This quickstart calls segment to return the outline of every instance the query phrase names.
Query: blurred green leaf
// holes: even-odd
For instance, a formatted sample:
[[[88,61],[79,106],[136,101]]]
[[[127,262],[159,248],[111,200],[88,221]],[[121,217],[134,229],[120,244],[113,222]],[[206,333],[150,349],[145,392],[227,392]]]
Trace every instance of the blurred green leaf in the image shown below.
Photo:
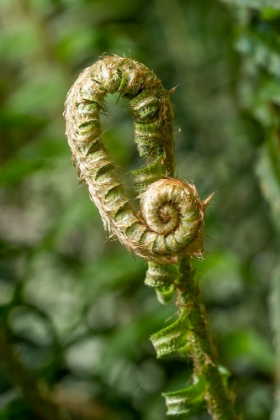
[[[248,74],[248,75],[244,81],[240,83],[239,90],[240,99],[243,107],[247,110],[265,127],[277,127],[279,124],[279,119],[277,106],[280,105],[280,98],[279,83],[277,79],[269,78],[264,78],[264,80],[254,80],[252,76]]]
[[[249,369],[258,366],[258,369],[264,373],[270,374],[274,369],[274,356],[272,347],[268,341],[259,333],[255,331],[247,330],[249,331],[237,331],[224,336],[221,341],[220,346],[221,352],[227,355],[227,359],[233,364],[239,365]]]
[[[0,410],[0,419],[3,420],[18,420],[19,418],[22,420],[37,420],[35,415],[26,405],[23,400],[19,399],[10,402],[5,409]]]
[[[280,42],[276,34],[272,32],[271,33],[261,32],[254,29],[247,30],[242,32],[242,33],[238,38],[235,45],[238,52],[250,56],[255,63],[264,67],[272,74],[279,78],[280,76]]]
[[[16,183],[20,182],[23,179],[31,174],[40,170],[46,166],[46,161],[42,159],[27,160],[19,159],[14,159],[8,162],[0,168],[0,185],[4,185]]]
[[[261,8],[271,7],[276,9],[280,9],[280,6],[278,0],[221,0],[229,4],[242,6],[245,7],[249,7],[257,9],[263,9]]]
[[[263,193],[271,208],[272,213],[274,220],[274,222],[280,233],[280,148],[278,142],[279,141],[278,137],[275,133],[271,135],[266,144],[261,148],[258,162],[257,163],[256,170]]]

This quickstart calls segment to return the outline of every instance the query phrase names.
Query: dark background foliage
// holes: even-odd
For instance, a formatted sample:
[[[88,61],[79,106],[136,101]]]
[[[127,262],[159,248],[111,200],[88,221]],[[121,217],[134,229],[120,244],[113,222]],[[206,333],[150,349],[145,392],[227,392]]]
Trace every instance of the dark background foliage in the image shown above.
[[[207,308],[222,364],[232,371],[231,382],[237,394],[236,407],[249,420],[268,420],[272,409],[275,377],[273,340],[269,317],[271,276],[278,285],[276,269],[279,252],[279,241],[268,203],[263,196],[260,184],[276,215],[280,212],[279,179],[269,172],[265,150],[279,151],[278,109],[280,102],[280,50],[279,31],[280,13],[276,9],[236,7],[213,0],[10,0],[2,0],[0,4],[1,25],[0,48],[0,122],[0,202],[0,311],[2,332],[21,362],[41,386],[49,388],[56,403],[73,419],[114,420],[156,420],[165,418],[165,407],[161,392],[175,390],[185,386],[191,375],[191,361],[175,357],[158,361],[148,337],[165,325],[176,309],[172,306],[160,306],[153,291],[143,285],[145,263],[130,255],[119,243],[107,239],[98,212],[89,199],[85,185],[78,187],[76,171],[70,164],[70,151],[64,134],[63,105],[67,92],[81,70],[105,53],[129,56],[144,63],[161,78],[166,89],[178,86],[171,99],[174,107],[177,173],[180,178],[194,181],[203,199],[215,190],[215,195],[207,212],[204,260],[195,262],[200,280],[202,298]],[[124,174],[141,164],[133,139],[132,119],[127,112],[127,103],[108,97],[109,118],[104,118],[104,141]],[[14,373],[0,350],[0,420],[37,419],[36,407],[25,399],[19,387],[21,372]],[[208,415],[202,412],[196,419],[209,419]],[[273,166],[276,173],[279,168],[277,159]]]

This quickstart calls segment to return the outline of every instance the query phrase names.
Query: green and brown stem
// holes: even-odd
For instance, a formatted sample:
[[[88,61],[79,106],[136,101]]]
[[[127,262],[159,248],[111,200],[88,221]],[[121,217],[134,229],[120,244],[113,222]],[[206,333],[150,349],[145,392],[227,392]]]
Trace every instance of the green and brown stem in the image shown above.
[[[206,318],[198,299],[198,295],[189,261],[191,256],[201,256],[203,252],[203,232],[205,211],[210,198],[201,201],[194,185],[174,178],[174,165],[173,113],[169,98],[170,92],[166,91],[155,74],[142,64],[128,58],[114,56],[104,57],[83,71],[68,93],[65,105],[66,134],[80,178],[88,185],[90,196],[99,210],[105,227],[129,250],[148,261],[148,269],[145,283],[155,288],[160,301],[164,303],[169,301],[175,288],[178,294],[179,318],[175,323],[151,337],[159,358],[179,351],[190,354],[194,362],[194,384],[184,390],[165,395],[169,414],[183,414],[195,411],[205,398],[208,409],[214,420],[237,420],[232,407],[232,398],[224,385],[220,376],[210,333],[207,329]],[[117,175],[116,169],[102,141],[102,130],[99,116],[106,108],[105,100],[106,94],[119,94],[128,100],[131,112],[135,119],[134,128],[135,140],[141,157],[145,157],[147,166],[134,172],[132,176],[139,201],[138,207],[127,197],[125,189]]]
[[[189,331],[188,336],[190,351],[194,365],[194,376],[198,378],[204,376],[207,382],[207,390],[205,394],[208,410],[214,420],[236,420],[241,418],[235,414],[233,407],[233,394],[224,386],[222,377],[219,371],[219,367],[217,359],[217,352],[213,342],[209,327],[205,309],[200,300],[198,285],[194,277],[194,271],[190,264],[190,260],[186,259],[181,262],[181,275],[175,285],[177,292],[177,304],[181,312],[185,311],[188,313]]]

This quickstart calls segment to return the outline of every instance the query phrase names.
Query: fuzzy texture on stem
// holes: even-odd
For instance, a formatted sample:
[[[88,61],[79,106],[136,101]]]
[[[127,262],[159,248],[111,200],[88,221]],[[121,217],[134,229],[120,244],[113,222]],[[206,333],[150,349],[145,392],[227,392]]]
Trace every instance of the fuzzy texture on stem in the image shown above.
[[[191,267],[189,259],[186,259],[181,262],[181,275],[175,285],[177,292],[178,307],[181,308],[181,312],[187,312],[188,316],[189,330],[188,338],[190,351],[194,365],[194,375],[198,378],[202,376],[208,379],[207,390],[204,396],[207,402],[209,412],[214,420],[237,420],[241,418],[235,414],[233,407],[234,396],[223,384],[217,361],[217,354],[209,328],[204,306],[200,303],[199,290],[198,285],[194,278],[194,271]]]
[[[216,354],[207,325],[206,314],[198,299],[198,287],[194,280],[193,272],[189,264],[191,256],[201,256],[203,251],[203,232],[205,209],[211,197],[202,202],[194,185],[174,178],[173,112],[169,100],[169,95],[153,72],[140,63],[128,58],[113,56],[103,58],[82,72],[68,94],[65,106],[66,132],[73,157],[73,161],[77,167],[80,177],[88,186],[91,198],[99,209],[105,228],[117,237],[126,248],[148,261],[148,268],[145,281],[147,285],[154,287],[161,303],[167,303],[172,297],[174,290],[177,290],[177,305],[179,309],[179,317],[177,321],[155,334],[151,338],[158,357],[164,357],[177,352],[192,357],[194,365],[194,380],[192,385],[183,390],[164,394],[168,410],[167,414],[173,415],[194,413],[206,400],[209,414],[216,420],[237,420],[232,404],[233,398],[223,381],[216,359]],[[117,176],[114,164],[101,141],[100,113],[105,111],[105,96],[109,93],[118,93],[128,100],[132,114],[135,118],[135,138],[140,156],[146,158],[147,166],[132,173],[133,179],[140,203],[138,209],[126,196],[124,187]]]
[[[188,183],[172,178],[174,169],[173,115],[169,95],[153,72],[140,63],[128,58],[114,56],[101,59],[83,71],[69,92],[65,105],[66,132],[73,155],[73,161],[77,167],[81,178],[87,183],[91,198],[99,209],[104,225],[109,232],[115,235],[128,250],[150,261],[162,263],[177,263],[182,255],[202,255],[202,231],[204,223],[204,213],[208,200],[201,202],[195,187]],[[124,187],[118,178],[114,165],[101,140],[102,130],[100,122],[100,113],[105,111],[105,96],[109,93],[118,93],[128,99],[131,112],[135,119],[134,128],[136,141],[140,156],[146,158],[148,167],[133,172],[134,185],[140,194],[140,209],[135,208],[126,195]]]

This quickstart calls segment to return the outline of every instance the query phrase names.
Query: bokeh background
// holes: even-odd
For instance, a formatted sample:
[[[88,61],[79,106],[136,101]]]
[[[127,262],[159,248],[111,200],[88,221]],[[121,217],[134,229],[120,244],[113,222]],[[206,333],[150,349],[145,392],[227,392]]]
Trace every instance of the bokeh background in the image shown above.
[[[59,415],[40,404],[40,395],[50,393],[53,403],[71,420],[156,420],[166,418],[162,392],[175,390],[185,386],[192,372],[191,360],[183,360],[179,356],[158,361],[148,337],[174,318],[175,306],[160,306],[153,290],[143,285],[145,263],[131,255],[117,242],[107,240],[98,211],[90,201],[85,185],[78,186],[76,171],[70,164],[70,152],[64,132],[63,106],[67,92],[81,71],[105,53],[132,57],[154,70],[167,90],[179,85],[171,98],[175,113],[176,171],[179,177],[195,183],[202,199],[216,191],[207,212],[204,260],[195,262],[200,282],[202,299],[207,308],[221,363],[232,372],[230,381],[237,394],[236,406],[246,420],[268,420],[276,409],[273,403],[274,388],[277,381],[277,327],[280,323],[279,267],[280,163],[279,154],[280,54],[280,11],[276,1],[242,1],[222,3],[216,0],[0,0],[0,104],[0,203],[0,420],[60,419]],[[104,118],[104,141],[124,174],[141,165],[133,139],[133,123],[125,103],[113,96],[108,99],[108,117]],[[204,411],[192,418],[201,420],[211,419]]]

